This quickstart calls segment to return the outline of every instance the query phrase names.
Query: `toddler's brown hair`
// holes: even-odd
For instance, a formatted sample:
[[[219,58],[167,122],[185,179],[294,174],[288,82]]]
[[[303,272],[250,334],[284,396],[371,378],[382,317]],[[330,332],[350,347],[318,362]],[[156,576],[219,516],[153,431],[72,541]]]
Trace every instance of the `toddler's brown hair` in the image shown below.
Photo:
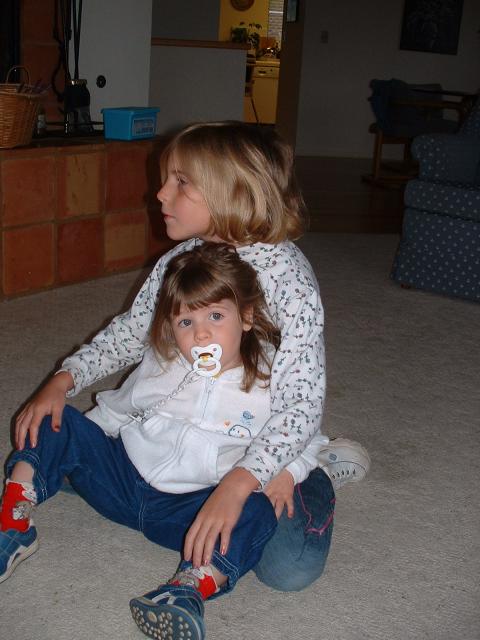
[[[266,302],[254,268],[246,262],[242,260],[233,246],[225,243],[206,242],[178,255],[168,262],[151,329],[151,343],[161,357],[167,360],[173,359],[177,353],[171,325],[172,318],[179,314],[182,305],[193,310],[228,299],[236,303],[240,319],[251,324],[251,329],[243,332],[240,347],[240,354],[244,370],[241,389],[249,392],[256,379],[268,383],[270,377],[271,359],[268,354],[268,344],[272,345],[276,351],[280,343],[280,331],[269,318]]]

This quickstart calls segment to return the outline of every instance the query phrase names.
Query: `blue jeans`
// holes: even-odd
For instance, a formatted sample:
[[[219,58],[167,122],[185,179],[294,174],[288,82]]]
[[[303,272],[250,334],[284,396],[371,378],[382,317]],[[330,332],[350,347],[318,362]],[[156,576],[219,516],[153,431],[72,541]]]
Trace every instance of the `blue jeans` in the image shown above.
[[[50,417],[45,418],[41,424],[37,447],[31,448],[28,438],[24,449],[13,453],[7,462],[7,475],[10,475],[13,466],[22,459],[34,468],[33,481],[39,504],[57,493],[66,475],[77,493],[99,513],[113,521],[142,532],[148,539],[167,548],[181,552],[186,534],[196,515],[215,487],[184,494],[170,494],[156,490],[143,480],[127,456],[121,438],[109,438],[101,428],[75,409],[68,406],[64,409],[60,433],[52,431]],[[273,506],[263,493],[252,493],[247,500],[232,535],[226,555],[220,555],[218,540],[211,563],[229,579],[221,593],[231,590],[239,578],[258,563],[265,545],[276,529],[277,523]]]
[[[68,477],[72,486],[92,507],[109,519],[140,531],[153,542],[181,552],[184,536],[195,516],[214,488],[181,495],[159,492],[145,482],[128,459],[121,440],[107,437],[99,427],[76,410],[67,406],[64,410],[61,432],[57,434],[51,430],[49,417],[41,425],[38,446],[34,450],[27,445],[23,452],[15,451],[8,460],[7,475],[18,460],[28,461],[35,470],[34,483],[40,503],[53,496],[62,485],[64,476]],[[284,591],[296,591],[307,587],[320,577],[325,567],[332,535],[335,498],[330,479],[321,469],[313,471],[305,481],[294,488],[294,517],[290,520],[284,511],[275,530],[275,517],[271,505],[263,494],[253,493],[246,504],[241,518],[234,531],[227,555],[222,557],[217,546],[211,562],[230,579],[225,590],[231,589],[239,577],[252,568],[260,580],[274,589]],[[242,556],[242,548],[247,550]]]
[[[331,481],[321,469],[315,469],[304,482],[295,486],[294,497],[294,517],[289,519],[284,510],[274,535],[266,544],[261,558],[254,571],[259,579],[268,586],[281,591],[300,591],[319,578],[324,569],[329,551],[333,529],[335,497]]]

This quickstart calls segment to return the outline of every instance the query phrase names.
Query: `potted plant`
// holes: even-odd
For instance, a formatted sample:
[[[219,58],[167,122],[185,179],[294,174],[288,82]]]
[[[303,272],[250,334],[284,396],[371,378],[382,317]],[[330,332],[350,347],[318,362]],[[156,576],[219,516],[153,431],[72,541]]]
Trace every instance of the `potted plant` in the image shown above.
[[[239,43],[248,44],[250,48],[256,51],[258,49],[260,41],[260,30],[262,29],[262,25],[258,23],[249,23],[248,25],[243,21],[237,26],[231,28],[231,41]]]

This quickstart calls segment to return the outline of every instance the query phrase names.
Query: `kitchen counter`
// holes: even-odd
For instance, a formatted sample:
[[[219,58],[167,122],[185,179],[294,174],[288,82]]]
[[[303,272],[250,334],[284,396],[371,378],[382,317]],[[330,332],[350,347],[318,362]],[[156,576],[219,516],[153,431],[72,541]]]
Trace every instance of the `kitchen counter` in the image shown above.
[[[256,66],[277,67],[281,66],[280,65],[280,61],[279,59],[271,58],[258,58],[255,63]]]
[[[228,41],[195,40],[172,39],[152,37],[151,42],[152,46],[162,46],[177,47],[212,48],[234,50],[241,50],[248,51],[248,45],[243,43],[236,43]]]

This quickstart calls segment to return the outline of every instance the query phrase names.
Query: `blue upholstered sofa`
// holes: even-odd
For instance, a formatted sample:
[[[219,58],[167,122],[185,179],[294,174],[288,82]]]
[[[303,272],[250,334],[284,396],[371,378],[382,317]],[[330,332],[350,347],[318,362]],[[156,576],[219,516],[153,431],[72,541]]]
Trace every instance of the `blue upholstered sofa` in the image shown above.
[[[391,276],[397,282],[411,287],[472,300],[480,302],[480,98],[457,134],[434,134],[418,136],[413,142],[412,153],[419,163],[419,177],[408,182],[405,191],[405,207],[402,234],[395,258]]]

